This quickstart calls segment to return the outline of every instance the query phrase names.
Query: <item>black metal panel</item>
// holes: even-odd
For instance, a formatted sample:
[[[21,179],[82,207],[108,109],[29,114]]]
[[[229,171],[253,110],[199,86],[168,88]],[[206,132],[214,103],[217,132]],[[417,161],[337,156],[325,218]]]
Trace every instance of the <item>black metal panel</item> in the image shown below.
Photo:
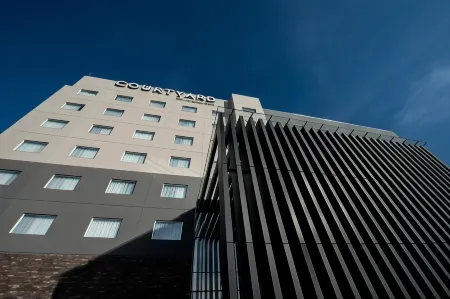
[[[328,131],[259,120],[255,122],[251,116],[246,122],[232,113],[225,129],[220,116],[216,131],[216,142],[208,162],[208,183],[203,184],[197,204],[195,235],[208,241],[199,242],[204,250],[196,257],[197,261],[207,257],[202,280],[195,280],[192,299],[199,293],[198,288],[207,285],[204,299],[215,298],[250,298],[450,298],[450,212],[450,169],[421,146],[373,138]],[[220,242],[220,270],[216,272],[214,242]],[[218,156],[217,168],[212,160]]]

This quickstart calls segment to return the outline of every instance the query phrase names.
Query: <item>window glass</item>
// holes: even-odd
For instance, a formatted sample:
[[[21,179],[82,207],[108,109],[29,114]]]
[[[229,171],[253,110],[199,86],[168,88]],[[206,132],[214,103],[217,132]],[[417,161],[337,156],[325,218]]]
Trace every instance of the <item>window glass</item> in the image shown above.
[[[6,170],[0,170],[0,185],[10,185],[18,176],[21,172],[20,171]]]
[[[108,186],[105,192],[105,193],[120,194],[124,194],[129,195],[133,194],[133,193],[136,183],[135,181],[126,181],[113,179]]]
[[[122,219],[95,218],[92,219],[85,233],[84,237],[109,238],[115,238],[117,235]]]
[[[37,153],[41,152],[48,144],[47,142],[32,141],[26,140],[27,141],[23,141],[16,149],[16,151],[30,152]]]
[[[193,144],[193,137],[176,136],[175,137],[174,143],[176,144],[191,145]]]
[[[50,180],[44,187],[44,188],[49,189],[66,190],[70,191],[74,190],[80,180],[80,177],[63,175],[54,175]]]
[[[44,127],[57,129],[61,129],[65,127],[69,122],[70,121],[60,120],[52,119],[48,119],[41,125]]]
[[[155,221],[152,235],[152,239],[161,240],[181,240],[183,222],[167,221]]]
[[[174,198],[184,198],[186,197],[187,187],[186,185],[178,185],[168,184],[164,184],[161,196],[163,197]]]
[[[45,235],[56,217],[57,216],[51,215],[24,214],[19,220],[10,232],[10,233],[15,234],[41,235]]]
[[[81,89],[78,93],[78,95],[87,96],[88,96],[92,97],[97,95],[99,93],[96,91]]]
[[[82,146],[77,146],[72,152],[70,155],[70,156],[75,157],[87,158],[92,159],[96,156],[99,150],[99,148],[86,147]]]

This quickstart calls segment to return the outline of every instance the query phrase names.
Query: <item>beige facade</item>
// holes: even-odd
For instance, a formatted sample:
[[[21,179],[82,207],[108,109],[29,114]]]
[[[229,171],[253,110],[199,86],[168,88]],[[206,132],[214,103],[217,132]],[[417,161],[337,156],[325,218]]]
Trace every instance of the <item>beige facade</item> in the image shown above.
[[[5,159],[120,170],[197,177],[201,177],[209,149],[215,118],[212,111],[230,112],[232,107],[238,116],[242,115],[246,119],[251,116],[255,119],[266,119],[303,124],[307,122],[328,126],[337,126],[351,130],[362,130],[363,135],[367,132],[395,136],[393,132],[363,127],[304,116],[267,110],[263,108],[258,98],[232,94],[230,102],[218,99],[213,102],[193,100],[197,96],[186,93],[178,98],[175,91],[160,90],[161,94],[146,86],[147,91],[143,90],[142,85],[132,84],[132,88],[119,84],[115,81],[85,76],[72,86],[66,85],[0,135],[0,159]],[[49,143],[41,153],[31,153],[14,150],[25,140],[45,142]],[[92,147],[100,149],[94,159],[70,157],[70,153],[78,146]],[[138,164],[120,161],[126,151],[147,154],[144,164]],[[181,168],[169,166],[170,157],[190,158],[190,168]],[[110,135],[93,134],[89,132],[93,125],[114,127]],[[67,125],[60,129],[49,128],[41,125],[48,119],[67,121]],[[155,133],[152,141],[132,138],[136,130]],[[176,136],[193,137],[192,146],[173,143]],[[66,110],[62,108],[67,102],[85,105],[81,111]],[[123,110],[123,115],[119,117],[104,114],[107,108],[112,109]],[[153,122],[143,119],[144,114],[156,115],[160,116],[160,122]],[[180,120],[195,121],[195,127],[186,127],[178,125]],[[80,93],[81,89],[98,92],[95,96],[87,96]],[[164,109],[150,105],[151,101],[165,102]],[[131,102],[116,101],[117,96],[133,97]],[[183,106],[196,108],[196,113],[183,111]]]
[[[65,86],[0,135],[0,158],[7,159],[121,170],[199,177],[202,175],[213,127],[214,118],[213,111],[226,102],[220,99],[208,104],[204,101],[181,100],[177,98],[174,91],[169,95],[116,86],[114,81],[86,76],[72,86]],[[40,153],[21,152],[14,149],[25,140],[47,142],[46,148]],[[94,147],[100,149],[95,159],[78,158],[69,156],[76,146]],[[125,151],[147,154],[144,164],[138,164],[120,161]],[[168,166],[171,157],[191,158],[189,169]],[[61,129],[48,128],[41,125],[48,119],[68,121],[67,125]],[[88,132],[93,125],[114,127],[110,135],[93,134]],[[153,140],[134,139],[133,135],[136,130],[140,130],[154,133]],[[175,135],[194,138],[192,146],[179,144],[174,144]],[[65,103],[74,103],[86,105],[81,111],[61,109]],[[107,108],[125,111],[121,117],[103,115]],[[157,115],[161,117],[160,122],[153,122],[142,119],[144,114]],[[195,128],[179,126],[179,119],[195,121]],[[95,96],[87,96],[78,94],[81,89],[99,92]],[[133,97],[132,102],[123,102],[115,100],[118,95]],[[154,107],[149,104],[151,100],[165,102],[165,108]],[[181,111],[183,106],[198,108],[196,113]]]

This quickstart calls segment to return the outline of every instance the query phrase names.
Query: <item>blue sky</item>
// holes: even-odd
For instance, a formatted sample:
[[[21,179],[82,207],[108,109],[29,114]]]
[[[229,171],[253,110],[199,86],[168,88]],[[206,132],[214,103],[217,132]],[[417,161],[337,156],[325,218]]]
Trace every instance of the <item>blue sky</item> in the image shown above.
[[[1,111],[0,132],[5,129],[65,84],[72,84],[84,75],[91,74],[98,77],[178,89],[228,99],[231,93],[259,97],[265,108],[286,111],[391,130],[404,137],[428,141],[427,147],[449,165],[450,158],[450,1],[348,1],[120,1],[61,1],[7,1],[0,10],[1,56],[0,89],[2,93],[0,100],[8,108]]]

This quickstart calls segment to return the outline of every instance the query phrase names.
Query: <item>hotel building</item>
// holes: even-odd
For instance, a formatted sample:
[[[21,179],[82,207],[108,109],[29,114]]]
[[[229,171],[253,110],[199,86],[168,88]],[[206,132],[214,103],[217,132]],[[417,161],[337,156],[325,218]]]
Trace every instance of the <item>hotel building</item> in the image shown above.
[[[450,169],[418,142],[400,137],[394,132],[265,109],[257,98],[233,94],[226,100],[151,86],[85,76],[72,86],[64,86],[0,135],[0,298],[341,298],[449,298],[450,272]]]

